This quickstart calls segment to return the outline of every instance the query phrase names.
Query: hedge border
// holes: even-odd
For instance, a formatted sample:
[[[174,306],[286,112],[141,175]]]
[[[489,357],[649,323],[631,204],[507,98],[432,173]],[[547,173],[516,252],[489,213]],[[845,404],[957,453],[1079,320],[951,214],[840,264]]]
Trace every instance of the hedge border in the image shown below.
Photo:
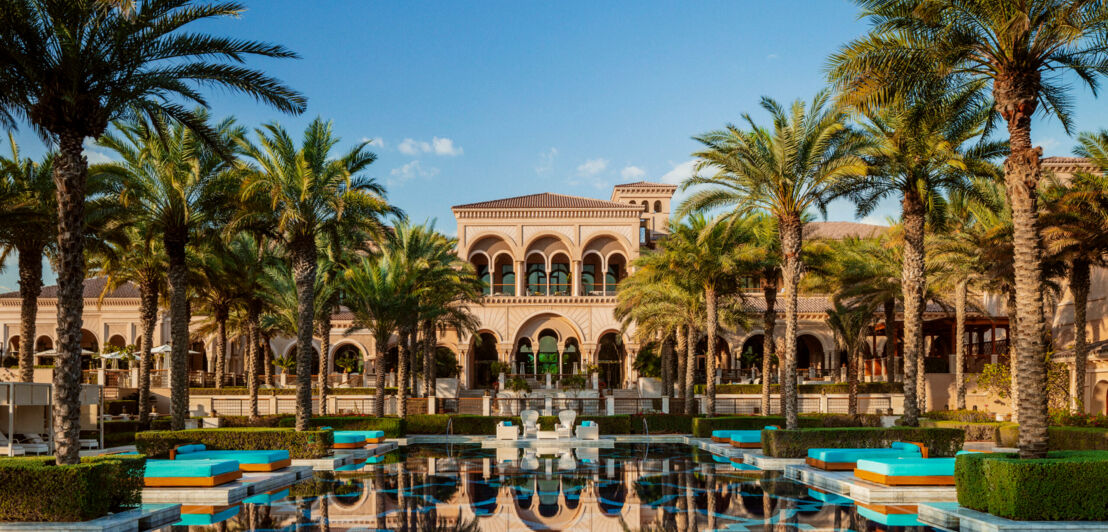
[[[1025,521],[1108,521],[1108,492],[1102,488],[1108,481],[1108,451],[1052,451],[1043,459],[1021,459],[1015,454],[970,453],[958,456],[956,463],[956,483],[960,505],[1004,518]]]
[[[840,427],[838,428],[819,428],[796,430],[784,430],[764,431],[762,435],[762,449],[766,456],[781,458],[805,458],[809,448],[884,448],[897,441],[905,441],[918,442],[927,447],[930,457],[952,457],[964,447],[964,431],[959,429],[907,427]]]
[[[205,444],[209,449],[246,450],[272,450],[281,449],[288,450],[291,459],[311,459],[324,457],[330,454],[334,436],[328,431],[315,430],[299,431],[283,428],[217,428],[215,429],[193,429],[177,431],[152,431],[140,432],[135,435],[135,443],[140,453],[156,458],[168,458],[169,451],[178,445],[194,443]]]
[[[104,455],[83,458],[79,464],[57,466],[54,457],[40,457],[0,458],[0,485],[4,485],[4,496],[0,498],[0,521],[65,522],[85,521],[134,507],[141,503],[145,456]]]

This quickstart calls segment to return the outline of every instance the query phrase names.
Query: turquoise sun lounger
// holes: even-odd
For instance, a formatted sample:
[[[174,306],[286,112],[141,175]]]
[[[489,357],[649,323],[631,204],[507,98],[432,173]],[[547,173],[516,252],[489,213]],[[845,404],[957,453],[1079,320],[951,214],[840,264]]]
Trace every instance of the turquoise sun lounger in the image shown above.
[[[772,426],[766,426],[761,430],[753,430],[733,431],[729,440],[732,447],[741,448],[761,448],[761,435],[764,430],[778,430],[780,427]]]
[[[892,513],[884,514],[862,506],[856,508],[858,515],[866,519],[887,527],[913,527],[922,525],[918,519],[918,514],[912,513]]]
[[[179,461],[173,460],[147,459],[144,474],[144,485],[150,487],[213,487],[241,478],[242,474],[239,463],[234,460],[221,460],[203,459]]]
[[[722,430],[714,430],[711,434],[711,439],[717,443],[731,443],[735,447],[734,439],[737,435],[741,441],[751,442],[752,441],[760,444],[760,438],[761,430],[775,430],[780,427],[775,426],[766,426],[762,429],[758,430],[736,430],[732,429]]]
[[[927,449],[920,444],[909,442],[894,442],[887,448],[817,448],[809,449],[807,454],[806,463],[810,466],[826,470],[853,470],[857,461],[865,459],[900,458],[927,458]]]
[[[179,446],[170,453],[171,460],[233,460],[239,462],[239,468],[245,472],[266,472],[279,470],[292,464],[288,450],[208,450],[205,445],[199,444]]]
[[[333,448],[342,449],[359,448],[369,443],[379,443],[383,441],[385,436],[384,431],[374,430],[368,430],[364,431],[333,431],[334,441]]]
[[[241,505],[236,505],[221,509],[217,509],[214,513],[182,513],[180,522],[174,523],[174,526],[211,526],[227,520],[237,515],[241,509]]]
[[[855,476],[860,479],[892,486],[901,486],[954,485],[955,458],[916,458],[875,458],[858,460],[854,470]],[[956,454],[965,454],[973,451],[960,451]]]

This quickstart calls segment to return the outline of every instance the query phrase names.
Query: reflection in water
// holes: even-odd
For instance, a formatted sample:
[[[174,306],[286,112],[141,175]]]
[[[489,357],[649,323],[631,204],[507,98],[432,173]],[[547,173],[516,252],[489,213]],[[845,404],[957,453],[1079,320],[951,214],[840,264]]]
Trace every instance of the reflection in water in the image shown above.
[[[289,489],[251,498],[247,503],[230,508],[193,508],[197,513],[184,516],[181,525],[172,527],[174,532],[311,530],[316,531],[392,530],[411,531],[503,531],[516,530],[659,531],[690,532],[708,530],[794,531],[799,530],[926,530],[899,506],[895,516],[882,515],[881,508],[857,508],[850,500],[801,485],[769,472],[742,470],[714,461],[686,445],[622,445],[606,450],[482,450],[477,445],[413,446],[389,454],[383,462],[341,472],[321,473]]]

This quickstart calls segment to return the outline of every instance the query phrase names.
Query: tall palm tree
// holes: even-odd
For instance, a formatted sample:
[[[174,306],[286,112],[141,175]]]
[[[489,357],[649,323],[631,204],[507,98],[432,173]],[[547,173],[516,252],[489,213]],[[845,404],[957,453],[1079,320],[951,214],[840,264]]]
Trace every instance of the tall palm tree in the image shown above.
[[[237,270],[238,265],[230,262],[231,257],[225,243],[221,239],[215,238],[209,240],[197,254],[198,267],[196,288],[202,307],[202,313],[207,315],[213,323],[216,338],[215,385],[217,389],[222,388],[226,367],[228,344],[228,323],[237,298],[236,287],[237,277],[241,274]]]
[[[84,244],[80,229],[83,222],[87,161],[82,152],[85,139],[101,137],[111,120],[134,113],[171,115],[206,134],[212,133],[174,100],[175,97],[205,106],[201,87],[220,87],[247,94],[284,112],[302,113],[306,99],[274,78],[240,64],[249,57],[292,58],[296,55],[280,46],[250,40],[218,37],[192,30],[198,22],[237,16],[245,9],[236,2],[207,3],[184,0],[152,0],[120,7],[100,0],[53,1],[49,0],[5,0],[0,20],[0,98],[0,124],[11,126],[21,117],[57,146],[54,169],[58,206],[58,332],[54,396],[56,456],[61,464],[78,462],[81,319],[83,310]]]
[[[1003,165],[1007,192],[1012,212],[1016,277],[1016,313],[1019,325],[1015,351],[1020,377],[1019,447],[1021,458],[1044,457],[1047,451],[1046,341],[1043,305],[1044,281],[1038,218],[1037,191],[1041,176],[1041,148],[1032,146],[1031,135],[1032,116],[1038,109],[1058,116],[1067,132],[1070,128],[1068,85],[1064,76],[1070,74],[1095,90],[1101,75],[1108,74],[1108,50],[1103,45],[1103,36],[1108,30],[1108,5],[1095,0],[1038,0],[1004,1],[857,0],[872,28],[871,33],[846,45],[831,58],[830,76],[852,100],[864,106],[879,105],[895,97],[921,93],[938,74],[953,76],[956,82],[991,84],[995,107],[1008,126],[1010,154]]]
[[[1091,159],[1102,172],[1094,174],[1082,172],[1073,176],[1069,183],[1062,183],[1052,176],[1043,194],[1046,212],[1043,218],[1043,237],[1047,252],[1055,258],[1066,263],[1068,282],[1074,303],[1074,368],[1073,405],[1077,411],[1084,412],[1085,378],[1088,353],[1086,335],[1088,297],[1091,285],[1090,275],[1091,267],[1108,267],[1108,180],[1103,172],[1108,168],[1108,130],[1094,134],[1081,134],[1076,154]]]
[[[295,279],[298,312],[297,337],[297,403],[296,430],[306,430],[311,413],[311,360],[318,252],[317,238],[321,235],[337,235],[348,229],[371,227],[380,232],[380,216],[397,211],[385,201],[383,187],[373,179],[360,175],[377,157],[367,149],[369,141],[357,143],[352,149],[336,158],[331,154],[340,141],[334,134],[330,123],[318,118],[309,123],[299,148],[285,129],[276,124],[269,124],[256,131],[256,143],[242,142],[242,148],[251,161],[241,191],[242,198],[249,203],[264,202],[268,208],[244,214],[242,223],[263,228],[287,250],[289,263]]]
[[[840,349],[845,356],[849,386],[848,415],[858,415],[858,366],[861,354],[861,350],[865,345],[866,331],[873,320],[874,308],[865,303],[854,305],[848,305],[836,300],[833,304],[833,308],[826,311],[827,315],[827,324],[834,333]]]
[[[379,417],[384,415],[384,360],[389,340],[403,318],[398,302],[405,284],[403,268],[398,262],[379,255],[379,257],[364,257],[347,272],[345,289],[348,305],[354,317],[353,328],[367,329],[372,331],[374,340],[375,394],[374,415]]]
[[[797,287],[803,266],[800,254],[803,238],[803,220],[806,213],[823,206],[834,183],[845,176],[864,174],[867,166],[860,155],[867,141],[846,126],[846,113],[831,104],[829,93],[820,91],[809,105],[797,100],[788,110],[770,98],[763,98],[762,107],[771,115],[772,127],[758,126],[749,115],[743,115],[749,129],[743,130],[733,126],[696,137],[705,147],[693,155],[699,159],[696,174],[681,185],[682,190],[705,186],[691,195],[681,206],[679,215],[695,210],[728,209],[726,216],[739,216],[761,211],[776,217],[781,242],[783,290],[785,294],[785,346],[784,361],[786,382],[781,383],[786,405],[786,426],[792,430],[798,426],[796,379]],[[701,175],[706,170],[712,175]]]
[[[166,289],[166,266],[168,261],[161,241],[151,237],[142,221],[128,225],[124,241],[106,246],[99,252],[90,256],[90,272],[107,278],[101,298],[126,283],[134,283],[139,293],[140,305],[139,309],[141,336],[138,396],[138,421],[143,427],[148,423],[152,405],[150,390],[150,375],[153,365],[154,334],[157,321],[160,296]]]
[[[281,293],[273,290],[273,273],[281,264],[270,242],[247,232],[240,232],[231,236],[224,249],[224,262],[238,273],[233,280],[234,305],[231,314],[239,313],[240,331],[244,338],[244,366],[250,403],[250,417],[257,417],[259,373],[271,374],[259,366],[268,363],[264,354],[269,352],[268,341],[263,333],[262,315],[275,304],[273,298]]]
[[[941,226],[946,210],[944,194],[954,191],[972,193],[968,178],[975,175],[994,175],[998,173],[989,160],[1006,153],[1006,144],[998,142],[989,142],[982,138],[992,113],[990,102],[984,100],[977,87],[953,90],[938,84],[915,100],[892,102],[876,110],[863,108],[861,128],[873,141],[864,154],[870,168],[868,173],[841,180],[835,187],[838,194],[846,195],[856,203],[858,218],[871,214],[884,198],[899,196],[904,240],[902,280],[904,313],[905,408],[904,423],[910,426],[918,425],[919,410],[916,406],[917,363],[924,354],[923,320],[926,278],[925,226],[929,220],[935,226]]]
[[[183,430],[188,408],[187,354],[189,341],[189,287],[188,248],[198,236],[224,224],[230,212],[237,182],[232,178],[233,163],[226,157],[235,152],[236,140],[245,133],[230,117],[212,126],[203,126],[212,133],[207,139],[196,134],[193,129],[164,115],[152,115],[146,119],[137,118],[114,122],[114,128],[99,139],[97,144],[113,151],[122,162],[94,166],[92,172],[115,186],[122,206],[128,211],[131,220],[140,222],[150,231],[146,238],[161,238],[168,261],[169,304],[171,332],[170,374],[172,426],[174,430]],[[208,124],[207,112],[197,110],[188,118],[192,124]]]
[[[754,227],[754,235],[757,240],[756,246],[765,252],[758,266],[758,277],[760,281],[765,307],[762,318],[763,335],[762,378],[760,411],[767,415],[770,411],[770,376],[772,368],[772,358],[776,353],[776,302],[780,279],[781,263],[780,242],[775,219],[770,215],[758,214]]]

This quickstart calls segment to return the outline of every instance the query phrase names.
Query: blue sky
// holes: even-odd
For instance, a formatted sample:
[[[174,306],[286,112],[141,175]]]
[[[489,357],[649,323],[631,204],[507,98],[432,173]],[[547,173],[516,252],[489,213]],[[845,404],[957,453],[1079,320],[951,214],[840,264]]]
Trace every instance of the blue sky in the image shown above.
[[[249,10],[240,17],[206,25],[205,31],[281,43],[302,55],[302,59],[254,62],[309,97],[308,111],[302,116],[284,116],[243,96],[209,91],[215,117],[232,114],[249,126],[275,120],[297,133],[316,115],[333,120],[336,131],[348,144],[374,138],[379,159],[367,172],[387,185],[390,199],[416,220],[437,218],[440,230],[455,232],[450,205],[545,191],[608,198],[613,184],[643,179],[676,182],[689,174],[695,134],[718,128],[748,112],[762,119],[757,100],[765,94],[784,102],[810,97],[825,85],[824,66],[830,52],[867,29],[851,3],[840,0],[756,2],[712,1],[685,2],[573,1],[544,3],[497,1],[467,2],[317,2],[311,10],[303,0],[245,0]],[[1056,120],[1037,120],[1033,139],[1049,154],[1068,155],[1072,143]],[[1077,90],[1077,130],[1097,129],[1107,122],[1104,107],[1081,89]],[[26,127],[17,134],[26,153],[42,153],[42,144]],[[829,219],[853,220],[853,207],[843,202],[832,207]],[[14,259],[0,276],[0,288],[16,289]],[[896,212],[895,200],[871,218],[879,220]],[[91,147],[90,161],[103,160],[104,154]]]

